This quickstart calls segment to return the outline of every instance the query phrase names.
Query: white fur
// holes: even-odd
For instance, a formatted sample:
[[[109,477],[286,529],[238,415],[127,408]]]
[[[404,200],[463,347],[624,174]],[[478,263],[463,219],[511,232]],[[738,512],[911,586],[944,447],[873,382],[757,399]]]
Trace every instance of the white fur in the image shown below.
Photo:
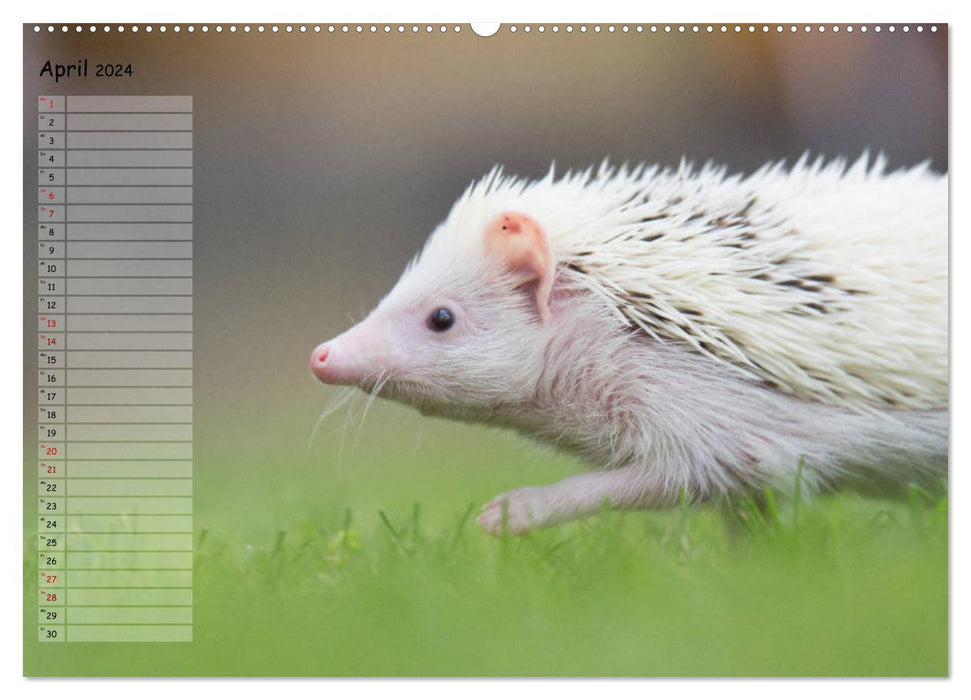
[[[726,372],[723,364],[674,343],[646,342],[613,328],[599,299],[578,295],[556,310],[565,327],[555,328],[546,361],[540,372],[532,401],[505,411],[501,422],[580,454],[609,471],[572,478],[551,486],[513,491],[488,505],[481,522],[494,533],[502,529],[502,507],[507,507],[508,527],[513,534],[598,510],[606,502],[618,508],[668,507],[678,503],[683,494],[690,502],[727,496],[743,487],[772,486],[791,493],[799,477],[807,492],[845,480],[917,482],[945,472],[949,420],[945,410],[893,410],[861,411],[800,399]]]
[[[505,425],[580,454],[605,471],[580,475],[551,486],[516,490],[487,504],[480,521],[490,532],[519,532],[593,512],[605,503],[624,508],[652,507],[725,495],[745,486],[792,485],[801,466],[806,486],[820,486],[850,477],[907,480],[947,468],[947,179],[923,167],[887,174],[881,160],[869,168],[865,156],[849,169],[842,162],[767,166],[749,177],[726,177],[723,169],[607,168],[529,183],[493,172],[467,190],[392,291],[362,324],[360,334],[384,339],[369,368],[384,379],[381,394],[417,405],[424,411]],[[527,214],[546,231],[557,267],[548,321],[539,318],[529,296],[484,253],[482,234],[489,222],[504,211]],[[429,330],[424,319],[439,305],[455,310],[459,322],[444,334]]]

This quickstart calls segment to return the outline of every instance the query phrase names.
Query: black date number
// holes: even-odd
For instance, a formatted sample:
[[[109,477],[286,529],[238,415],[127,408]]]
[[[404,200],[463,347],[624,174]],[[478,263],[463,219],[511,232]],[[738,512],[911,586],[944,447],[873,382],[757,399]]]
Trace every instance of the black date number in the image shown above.
[[[133,75],[132,64],[96,64],[96,77],[130,77]]]

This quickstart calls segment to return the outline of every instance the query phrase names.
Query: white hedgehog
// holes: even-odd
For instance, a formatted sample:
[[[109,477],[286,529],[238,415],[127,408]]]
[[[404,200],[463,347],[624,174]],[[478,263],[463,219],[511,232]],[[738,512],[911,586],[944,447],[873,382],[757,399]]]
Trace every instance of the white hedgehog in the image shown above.
[[[663,170],[645,167],[591,170],[532,182],[504,176],[498,168],[467,189],[395,286],[364,321],[313,351],[310,368],[324,383],[351,384],[416,406],[423,412],[506,426],[576,452],[600,468],[550,485],[513,490],[484,505],[479,521],[490,533],[519,533],[593,513],[602,507],[647,508],[724,496],[748,487],[792,487],[799,474],[810,488],[848,479],[904,481],[946,472],[948,441],[947,178],[924,166],[888,173],[882,158],[869,168],[866,154],[849,168],[844,161],[768,165],[748,177],[728,176],[723,168]]]

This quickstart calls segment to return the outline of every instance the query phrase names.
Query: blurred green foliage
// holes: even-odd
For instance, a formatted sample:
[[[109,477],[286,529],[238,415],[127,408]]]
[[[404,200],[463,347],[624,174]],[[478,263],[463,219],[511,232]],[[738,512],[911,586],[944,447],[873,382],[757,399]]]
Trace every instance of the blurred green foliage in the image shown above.
[[[849,493],[808,498],[764,492],[726,508],[686,507],[665,512],[601,513],[589,519],[510,539],[493,539],[480,531],[474,521],[478,503],[408,503],[394,497],[394,483],[385,484],[384,507],[348,507],[312,488],[302,490],[303,510],[290,502],[273,530],[259,517],[245,534],[216,526],[197,529],[195,558],[195,642],[191,644],[49,644],[29,656],[28,673],[140,675],[304,675],[379,676],[796,675],[852,676],[944,675],[948,672],[947,498],[913,488],[908,499],[884,502]],[[467,466],[497,458],[497,451],[468,451]],[[426,462],[422,456],[399,457],[404,474]],[[196,521],[221,522],[211,514]],[[266,464],[277,474],[287,466]],[[32,559],[24,569],[32,582]]]

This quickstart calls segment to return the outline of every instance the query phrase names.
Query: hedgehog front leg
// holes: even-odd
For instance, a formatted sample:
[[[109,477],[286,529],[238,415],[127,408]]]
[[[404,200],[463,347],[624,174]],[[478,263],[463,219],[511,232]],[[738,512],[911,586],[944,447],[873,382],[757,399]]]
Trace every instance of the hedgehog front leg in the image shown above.
[[[517,489],[504,493],[485,504],[477,521],[488,533],[499,536],[506,532],[511,535],[520,535],[532,530],[587,516],[599,511],[606,505],[620,509],[632,509],[675,505],[678,496],[666,493],[643,465],[631,465],[626,467],[604,471],[585,473],[569,477],[550,485]]]

